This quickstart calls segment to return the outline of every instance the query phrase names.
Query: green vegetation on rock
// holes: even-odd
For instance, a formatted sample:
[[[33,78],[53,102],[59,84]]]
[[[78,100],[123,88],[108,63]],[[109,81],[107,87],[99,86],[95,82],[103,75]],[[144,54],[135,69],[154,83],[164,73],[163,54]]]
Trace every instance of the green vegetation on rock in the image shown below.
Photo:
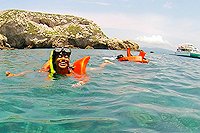
[[[98,44],[98,47],[101,48],[101,46],[105,48],[114,49],[127,49],[125,48],[130,47],[133,49],[137,48],[138,44],[130,42],[126,42],[118,39],[109,39],[102,31],[99,26],[92,21],[84,18],[70,15],[50,14],[38,12],[33,12],[21,10],[7,10],[0,12],[0,34],[5,35],[7,39],[8,44],[12,47],[17,48],[37,48],[41,47],[64,46],[77,47],[79,48],[92,47]]]
[[[38,34],[39,28],[33,24],[32,23],[28,23],[27,26],[27,32],[30,34]]]
[[[66,29],[67,32],[75,36],[77,34],[82,32],[82,28],[78,25],[70,24],[72,25],[69,25]]]

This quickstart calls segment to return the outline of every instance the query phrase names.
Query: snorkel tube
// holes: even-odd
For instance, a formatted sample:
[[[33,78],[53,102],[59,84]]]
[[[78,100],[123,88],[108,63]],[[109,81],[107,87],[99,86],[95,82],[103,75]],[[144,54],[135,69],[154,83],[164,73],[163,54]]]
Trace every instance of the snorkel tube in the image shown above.
[[[56,72],[53,66],[53,58],[54,50],[52,50],[50,56],[49,60],[50,64],[50,72],[49,76],[50,78],[53,77],[53,76]]]

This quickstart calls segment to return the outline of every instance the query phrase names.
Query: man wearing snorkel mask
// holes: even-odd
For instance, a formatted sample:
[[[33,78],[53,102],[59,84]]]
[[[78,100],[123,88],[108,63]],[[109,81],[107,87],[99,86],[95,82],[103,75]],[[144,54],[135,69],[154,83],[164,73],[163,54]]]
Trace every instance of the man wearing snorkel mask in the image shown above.
[[[72,65],[70,65],[70,60],[71,50],[67,48],[62,47],[58,47],[51,51],[50,58],[43,66],[38,72],[49,72],[49,76],[50,78],[57,74],[59,75],[70,76],[74,74],[74,66]],[[6,72],[6,76],[9,77],[18,76],[22,76],[32,71],[24,71],[26,72],[17,73],[19,74],[14,74],[10,72]],[[89,80],[87,76],[86,76],[77,83],[71,86],[74,87],[78,87],[84,84]],[[113,63],[106,60],[105,61],[105,62],[100,65],[99,68],[103,68],[104,67],[108,64],[113,64]],[[90,70],[97,70],[97,68],[90,68]]]
[[[54,69],[56,74],[66,75],[71,73],[71,72],[73,68],[74,67],[70,66],[70,60],[71,50],[67,48],[55,48],[52,54],[52,58],[53,68],[49,68],[52,69]]]
[[[53,77],[53,74],[58,74],[65,75],[70,74],[73,68],[74,67],[70,66],[70,60],[71,50],[67,48],[59,47],[51,51],[50,60],[43,65],[43,67],[38,71],[41,72],[50,72],[52,75]],[[21,76],[27,73],[32,72],[30,71],[24,71],[26,72],[17,73],[19,74],[14,74],[10,72],[6,72],[6,76],[9,77],[17,76]]]

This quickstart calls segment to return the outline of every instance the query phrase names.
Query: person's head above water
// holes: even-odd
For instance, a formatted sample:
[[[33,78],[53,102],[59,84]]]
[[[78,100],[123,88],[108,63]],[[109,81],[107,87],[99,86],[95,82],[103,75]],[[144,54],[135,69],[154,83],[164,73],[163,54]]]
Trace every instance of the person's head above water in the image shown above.
[[[117,56],[116,59],[121,59],[119,58],[125,57],[121,54]]]
[[[58,71],[63,71],[65,70],[63,69],[68,70],[69,66],[71,51],[70,49],[62,47],[56,47],[53,51],[52,56],[52,60],[53,68],[58,74]]]

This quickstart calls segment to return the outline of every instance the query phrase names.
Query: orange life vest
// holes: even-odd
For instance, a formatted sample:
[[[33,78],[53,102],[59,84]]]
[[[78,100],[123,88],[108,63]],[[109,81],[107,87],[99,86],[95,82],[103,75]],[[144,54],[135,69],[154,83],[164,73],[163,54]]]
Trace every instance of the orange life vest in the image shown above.
[[[140,50],[139,57],[140,55],[143,59],[145,57],[146,53],[147,52],[141,51]]]
[[[129,61],[134,62],[147,63],[149,62],[149,60],[142,58],[144,57],[139,55],[137,56],[133,56],[131,55],[130,48],[128,48],[127,51],[127,56],[119,58],[118,61]],[[144,55],[147,53],[143,52],[146,53]]]
[[[73,73],[74,73],[80,75],[86,74],[86,67],[90,59],[90,56],[86,56],[78,60],[73,63]],[[51,72],[50,73],[51,76],[52,75],[55,73],[51,73],[52,72],[54,71],[50,70],[54,68],[50,66],[50,60],[48,60],[43,66],[40,71],[47,72]],[[68,74],[67,76],[71,76],[73,74],[71,73],[72,74]]]

